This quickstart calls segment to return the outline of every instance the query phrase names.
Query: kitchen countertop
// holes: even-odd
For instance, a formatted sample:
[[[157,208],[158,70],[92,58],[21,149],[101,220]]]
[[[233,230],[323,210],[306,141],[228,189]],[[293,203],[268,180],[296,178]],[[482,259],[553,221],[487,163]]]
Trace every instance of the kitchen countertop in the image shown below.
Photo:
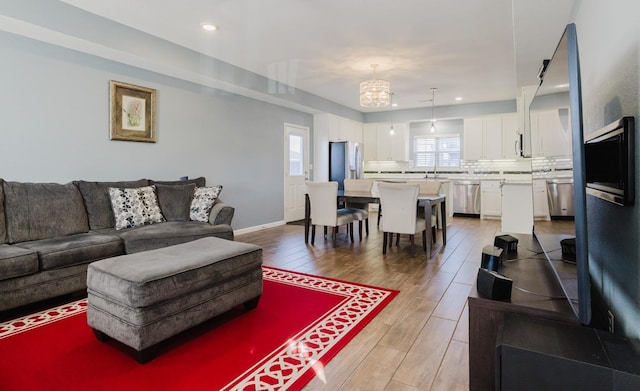
[[[524,173],[474,173],[472,174],[459,172],[443,173],[437,173],[434,178],[434,173],[429,173],[425,179],[425,172],[398,171],[396,172],[386,171],[365,171],[364,177],[369,179],[380,180],[437,180],[442,182],[460,180],[500,181],[510,182],[511,183],[522,182],[530,183],[534,180],[559,179],[573,178],[572,171],[552,171],[541,173],[526,174]]]

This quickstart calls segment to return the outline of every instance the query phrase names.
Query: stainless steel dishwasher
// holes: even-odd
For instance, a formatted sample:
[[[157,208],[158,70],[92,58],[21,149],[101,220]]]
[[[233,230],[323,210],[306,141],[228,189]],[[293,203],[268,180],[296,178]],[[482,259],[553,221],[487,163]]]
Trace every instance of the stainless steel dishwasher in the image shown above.
[[[574,217],[574,197],[573,178],[558,178],[556,179],[547,179],[547,192],[550,217]]]
[[[476,180],[458,180],[453,182],[453,213],[463,215],[480,215],[480,181]]]

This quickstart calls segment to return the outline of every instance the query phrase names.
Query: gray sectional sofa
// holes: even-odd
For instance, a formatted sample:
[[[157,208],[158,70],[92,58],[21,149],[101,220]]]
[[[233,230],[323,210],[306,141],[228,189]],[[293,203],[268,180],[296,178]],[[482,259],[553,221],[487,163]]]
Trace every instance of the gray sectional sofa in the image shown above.
[[[195,188],[205,186],[205,177],[182,181],[157,181],[142,179],[135,181],[107,182],[75,181],[67,184],[10,182],[0,179],[0,311],[6,310],[74,292],[86,290],[86,277],[88,264],[94,261],[120,255],[139,252],[187,242],[205,237],[216,237],[233,240],[233,232],[231,225],[235,208],[216,198],[207,221],[190,221],[189,213]],[[163,217],[162,222],[121,229],[116,229],[109,188],[137,188],[153,185]]]

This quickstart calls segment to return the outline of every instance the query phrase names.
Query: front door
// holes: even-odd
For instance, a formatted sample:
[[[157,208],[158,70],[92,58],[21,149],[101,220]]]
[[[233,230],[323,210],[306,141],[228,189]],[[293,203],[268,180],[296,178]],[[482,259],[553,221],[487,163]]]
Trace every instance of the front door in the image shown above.
[[[309,178],[309,128],[290,124],[285,124],[285,149],[285,180],[284,205],[286,222],[300,220],[304,218],[304,209],[305,183]]]

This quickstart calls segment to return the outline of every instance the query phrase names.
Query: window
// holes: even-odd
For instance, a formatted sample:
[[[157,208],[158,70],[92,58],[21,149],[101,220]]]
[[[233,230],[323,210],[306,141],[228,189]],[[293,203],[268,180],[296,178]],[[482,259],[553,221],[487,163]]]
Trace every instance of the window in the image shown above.
[[[413,145],[414,147],[414,163],[416,167],[460,167],[460,135],[421,135],[415,136]]]
[[[304,175],[303,160],[303,144],[304,140],[301,136],[293,134],[289,134],[289,176],[300,176]]]

